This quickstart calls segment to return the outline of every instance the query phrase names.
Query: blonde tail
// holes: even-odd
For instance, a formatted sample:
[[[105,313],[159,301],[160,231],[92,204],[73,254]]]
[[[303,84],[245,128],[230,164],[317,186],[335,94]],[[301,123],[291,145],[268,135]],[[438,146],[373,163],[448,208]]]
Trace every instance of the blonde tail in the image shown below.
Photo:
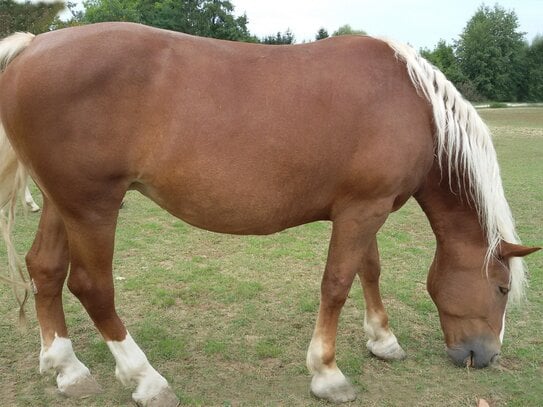
[[[11,146],[2,126],[0,124],[0,230],[6,246],[8,261],[8,277],[0,276],[0,280],[9,283],[13,288],[19,307],[19,321],[23,326],[25,322],[24,306],[28,298],[30,287],[25,277],[21,260],[17,254],[13,243],[12,232],[15,221],[15,212],[17,204],[23,197],[24,189],[26,185],[27,175],[23,166],[17,158],[14,151]]]
[[[8,139],[3,127],[0,122],[0,231],[6,244],[8,263],[8,277],[0,276],[0,280],[4,281],[12,286],[19,306],[19,319],[21,326],[25,324],[24,306],[29,296],[30,286],[25,277],[22,263],[18,256],[13,243],[12,232],[15,220],[15,212],[18,201],[24,199],[24,190],[27,180],[27,174],[23,165],[19,160]],[[0,68],[2,72],[7,68],[8,64],[28,46],[35,36],[28,33],[17,33],[0,41]]]

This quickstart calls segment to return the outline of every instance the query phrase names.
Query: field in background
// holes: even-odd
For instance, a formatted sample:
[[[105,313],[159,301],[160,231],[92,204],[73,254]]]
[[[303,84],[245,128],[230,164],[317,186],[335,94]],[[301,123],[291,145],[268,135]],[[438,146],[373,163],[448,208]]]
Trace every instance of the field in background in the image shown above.
[[[240,237],[215,234],[195,229],[176,219],[136,193],[129,193],[119,218],[114,269],[117,307],[121,316],[155,368],[166,377],[184,404],[210,406],[325,406],[308,394],[309,376],[305,367],[305,352],[311,336],[319,301],[319,288],[331,227],[325,221],[293,229],[268,237]],[[372,358],[365,347],[366,338],[362,328],[364,306],[360,286],[356,282],[342,314],[338,338],[338,364],[355,384],[359,399],[350,405],[380,406],[475,406],[477,398],[487,399],[492,406],[536,407],[543,405],[543,256],[540,252],[527,258],[531,270],[528,303],[508,312],[501,367],[482,370],[463,369],[453,366],[446,356],[437,313],[425,289],[426,274],[434,253],[434,240],[425,216],[413,200],[389,218],[379,235],[383,271],[382,291],[392,327],[409,358],[404,361],[389,363]],[[114,360],[79,303],[66,291],[64,299],[69,328],[76,352],[105,390],[102,395],[84,400],[68,400],[56,394],[55,379],[38,373],[39,332],[31,300],[29,329],[23,333],[16,328],[16,311],[11,291],[1,284],[0,295],[0,405],[21,406],[132,406],[130,392],[114,379]],[[481,114],[493,131],[506,191],[524,244],[543,245],[543,108],[482,109]],[[16,232],[17,247],[23,254],[31,244],[39,215],[20,216]],[[3,245],[0,251],[1,270],[6,269]]]

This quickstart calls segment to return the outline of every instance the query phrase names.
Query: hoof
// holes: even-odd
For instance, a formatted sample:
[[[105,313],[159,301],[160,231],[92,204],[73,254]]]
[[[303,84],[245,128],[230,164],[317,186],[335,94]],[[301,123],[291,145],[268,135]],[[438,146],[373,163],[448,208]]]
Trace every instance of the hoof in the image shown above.
[[[141,407],[177,407],[181,404],[179,400],[170,387],[165,387],[167,388],[162,389],[158,394],[146,400],[135,400],[137,405]]]
[[[68,397],[73,398],[84,398],[103,392],[100,386],[93,377],[89,374],[84,376],[73,382],[68,384],[59,385],[59,389],[60,393]]]
[[[312,379],[311,386],[311,394],[317,398],[325,400],[334,403],[343,403],[352,401],[356,399],[356,394],[352,385],[339,370],[338,372],[315,374]]]
[[[384,340],[380,341],[367,340],[367,347],[370,352],[377,357],[381,359],[390,361],[395,360],[401,360],[405,359],[407,355],[398,343],[396,338],[392,336]]]

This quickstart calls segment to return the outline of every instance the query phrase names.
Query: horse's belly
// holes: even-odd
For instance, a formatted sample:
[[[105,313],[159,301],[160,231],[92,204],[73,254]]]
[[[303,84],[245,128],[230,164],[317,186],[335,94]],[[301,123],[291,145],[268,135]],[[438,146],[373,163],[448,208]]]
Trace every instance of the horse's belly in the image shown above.
[[[134,187],[173,215],[194,226],[204,229],[221,233],[238,234],[271,234],[295,226],[319,220],[329,219],[329,210],[327,200],[323,194],[312,194],[307,191],[306,197],[293,193],[287,188],[282,191],[266,189],[266,187],[257,185],[247,189],[236,187],[232,185],[225,185],[221,188],[189,187],[155,186],[138,184]]]

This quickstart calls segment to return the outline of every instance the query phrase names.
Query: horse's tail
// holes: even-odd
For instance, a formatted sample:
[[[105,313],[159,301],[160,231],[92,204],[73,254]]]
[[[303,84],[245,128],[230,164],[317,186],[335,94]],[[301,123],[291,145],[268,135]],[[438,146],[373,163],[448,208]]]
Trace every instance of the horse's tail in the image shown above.
[[[437,161],[442,171],[447,172],[449,181],[457,180],[459,190],[463,191],[477,210],[480,223],[485,233],[488,243],[486,263],[496,254],[502,239],[512,243],[519,242],[510,208],[505,197],[497,159],[490,131],[471,104],[465,100],[451,82],[436,68],[409,46],[385,39],[384,41],[395,51],[397,57],[405,63],[411,80],[416,89],[429,101],[433,110]],[[514,257],[510,259],[511,283],[510,300],[514,301],[523,297],[526,284],[525,270],[521,260]]]
[[[5,281],[11,285],[20,307],[19,316],[19,322],[23,325],[25,320],[24,305],[29,295],[30,288],[24,275],[22,264],[18,256],[13,243],[12,232],[15,220],[15,210],[18,202],[23,196],[27,178],[26,170],[18,158],[10,143],[3,126],[0,122],[0,231],[6,244],[8,263],[8,277],[0,276],[0,280]],[[8,64],[28,46],[35,36],[29,33],[17,33],[0,41],[0,74],[7,68]]]

